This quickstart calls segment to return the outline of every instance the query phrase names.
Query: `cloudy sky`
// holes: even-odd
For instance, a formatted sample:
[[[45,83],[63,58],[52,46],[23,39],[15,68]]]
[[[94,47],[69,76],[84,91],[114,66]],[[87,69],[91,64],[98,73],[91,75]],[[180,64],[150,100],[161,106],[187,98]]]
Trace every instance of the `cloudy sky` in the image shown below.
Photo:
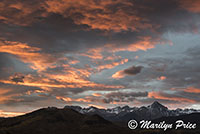
[[[0,116],[9,116],[31,111],[38,108],[50,106],[62,107],[66,105],[79,105],[84,107],[93,106],[104,108],[127,105],[132,106],[136,106],[147,105],[156,100],[166,105],[170,108],[200,108],[200,33],[200,0],[41,0],[0,0]]]

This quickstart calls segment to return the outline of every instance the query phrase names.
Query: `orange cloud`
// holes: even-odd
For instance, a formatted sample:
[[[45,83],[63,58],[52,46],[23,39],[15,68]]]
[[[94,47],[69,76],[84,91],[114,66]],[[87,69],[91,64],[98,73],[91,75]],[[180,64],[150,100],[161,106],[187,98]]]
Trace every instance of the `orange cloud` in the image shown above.
[[[7,89],[0,88],[0,103],[6,102],[5,101],[10,99],[11,96],[6,95],[4,95],[10,91]]]
[[[33,93],[45,93],[45,91],[43,90],[38,90],[30,91],[31,90],[28,91],[24,94],[31,95]]]
[[[153,38],[149,36],[144,36],[146,37],[138,37],[139,40],[131,44],[126,45],[116,46],[116,44],[107,44],[102,47],[89,49],[88,51],[84,53],[80,53],[79,55],[88,57],[94,60],[111,60],[118,59],[121,57],[115,55],[114,53],[122,51],[128,51],[133,52],[141,50],[146,51],[146,50],[154,48],[156,44],[161,44],[169,42],[170,41],[160,41],[160,39],[153,39]],[[106,57],[105,58],[102,54],[102,52],[106,52],[112,54],[112,56]],[[139,57],[137,56],[134,58],[136,59]]]
[[[113,61],[117,59],[121,59],[121,56],[117,56],[113,54],[111,55],[113,56],[108,56],[103,59],[106,61]]]
[[[33,87],[39,87],[47,91],[52,89],[53,88],[83,88],[83,87],[99,89],[105,89],[120,88],[124,88],[123,86],[117,85],[107,85],[95,83],[88,80],[87,77],[90,74],[85,70],[72,68],[68,70],[67,69],[66,73],[51,74],[49,73],[42,73],[39,75],[30,75],[32,74],[24,75],[23,81],[16,82],[12,80],[8,79],[6,80],[0,79],[0,81],[1,83],[17,85],[21,85]]]
[[[161,76],[156,79],[158,80],[165,80],[167,78],[165,76]]]
[[[98,93],[93,93],[92,95],[96,97],[99,97],[103,95],[99,93]]]
[[[122,86],[116,86],[100,84],[95,83],[90,81],[83,77],[85,77],[86,76],[84,70],[83,72],[79,72],[71,70],[69,71],[65,74],[47,74],[45,75],[49,78],[53,78],[61,84],[59,84],[57,85],[63,87],[61,86],[72,88],[80,88],[84,87],[103,88],[117,88],[121,87],[122,89]]]
[[[140,56],[135,56],[134,59],[138,59],[139,57]]]
[[[30,63],[30,67],[35,70],[41,71],[44,70],[49,67],[54,67],[53,65],[58,59],[53,57],[52,55],[44,53],[41,53],[41,49],[36,47],[32,47],[24,43],[16,42],[6,41],[4,42],[0,42],[0,52],[4,53],[8,53],[16,56],[25,63]]]
[[[10,84],[17,85],[21,85],[33,87],[41,87],[41,88],[45,87],[49,87],[54,88],[52,87],[60,88],[64,88],[68,86],[63,85],[59,84],[61,85],[48,83],[43,83],[42,81],[38,81],[32,82],[34,81],[30,82],[32,81],[26,81],[17,83],[9,80],[0,80],[1,83]],[[70,85],[69,87],[71,87]]]
[[[198,0],[181,0],[180,2],[180,6],[185,9],[191,12],[198,13],[200,13],[200,1]]]
[[[0,88],[0,104],[3,104],[8,101],[13,100],[13,97],[19,96],[22,94],[18,93],[11,93],[13,89],[11,89],[5,88],[7,89],[3,88]],[[19,100],[15,100],[16,102]]]
[[[75,99],[74,101],[79,102],[89,102],[87,103],[92,102],[90,99],[84,98],[86,99],[82,98],[77,98],[79,99]]]
[[[103,48],[91,48],[93,49],[89,49],[87,52],[83,53],[80,53],[81,56],[85,56],[95,60],[98,59],[103,59],[103,55],[101,53],[103,50]]]
[[[0,3],[0,20],[4,22],[5,23],[13,24],[23,26],[27,26],[31,24],[36,21],[39,21],[38,17],[46,17],[47,15],[42,8],[42,2],[38,1],[23,1],[23,2],[20,0],[16,1],[12,1],[2,0]]]
[[[161,92],[155,92],[153,91],[148,93],[148,97],[151,98],[165,100],[171,100],[181,102],[186,102],[193,103],[196,101],[186,98],[185,98],[171,94],[169,94]]]
[[[0,4],[0,20],[3,20],[4,23],[15,24],[15,25],[26,26],[30,25],[35,22],[40,21],[40,18],[46,17],[54,13],[62,15],[64,17],[71,17],[75,24],[80,25],[88,25],[91,29],[110,30],[117,32],[130,30],[133,31],[138,31],[141,29],[149,29],[153,27],[146,18],[140,16],[138,12],[133,3],[126,0],[114,0],[116,1],[110,0],[105,1],[85,0],[75,0],[71,1],[67,0],[49,0],[41,1],[37,0],[31,1],[11,1],[3,0]],[[123,7],[117,8],[114,12],[110,6],[115,7],[120,5]],[[124,10],[124,5],[128,9],[132,10],[131,12],[128,10]],[[77,16],[79,13],[81,17]]]
[[[125,77],[125,73],[124,75],[123,70],[119,71],[112,75],[112,78],[118,79],[123,78]]]
[[[140,50],[146,51],[146,50],[154,48],[156,44],[161,43],[158,38],[158,40],[154,40],[149,36],[145,36],[147,37],[139,37],[140,40],[134,43],[130,44],[125,47],[123,46],[119,47],[115,47],[115,45],[109,45],[107,46],[111,48],[109,49],[113,52],[126,51],[132,51],[134,52]]]
[[[26,113],[18,112],[9,112],[1,110],[0,111],[0,117],[13,117],[25,114]]]
[[[56,67],[55,63],[58,63],[60,59],[61,60],[66,60],[62,57],[58,58],[56,58],[49,54],[43,53],[42,53],[40,48],[36,47],[32,47],[24,43],[7,41],[3,42],[0,42],[0,52],[4,53],[8,53],[14,55],[19,58],[19,59],[25,63],[29,63],[31,68],[37,70],[38,70],[38,74],[34,76],[35,75],[26,75],[24,79],[22,80],[17,82],[17,83],[11,80],[6,79],[2,80],[1,78],[0,82],[8,84],[20,85],[36,87],[39,87],[46,90],[50,90],[50,88],[80,88],[84,87],[111,88],[121,88],[124,86],[115,86],[109,85],[99,84],[92,82],[88,79],[91,74],[92,70],[89,66],[85,69],[81,68],[76,68],[72,67],[68,64],[62,64],[63,70],[61,70],[66,72],[64,74],[63,72],[59,73],[59,72],[54,74],[48,73],[45,72],[47,68],[54,68]],[[97,70],[109,69],[121,64],[128,62],[128,59],[124,59],[119,62],[114,62],[109,64],[103,65],[97,67]],[[101,49],[96,49],[98,50],[93,49],[95,50],[91,50],[91,53],[96,51],[101,53]],[[74,64],[78,61],[74,61],[74,62],[70,64]]]
[[[99,105],[89,104],[88,105],[88,106],[92,106],[100,109],[107,109],[104,107]]]
[[[74,99],[67,97],[56,96],[56,99],[61,100],[67,102],[86,102],[87,103],[92,102],[90,99],[86,98],[80,98]]]
[[[191,87],[183,88],[171,88],[171,90],[180,91],[188,92],[189,93],[200,93],[200,89],[198,88],[197,88],[190,86]]]
[[[186,92],[191,93],[200,93],[200,89],[198,88],[193,87],[189,87],[183,90]]]
[[[48,12],[52,13],[57,13],[62,15],[65,17],[71,17],[77,25],[86,25],[90,26],[91,29],[110,30],[117,32],[130,30],[135,31],[142,29],[152,28],[152,26],[148,21],[148,20],[142,17],[139,17],[137,10],[137,9],[133,8],[134,4],[126,0],[120,1],[122,0],[115,0],[117,1],[110,0],[104,1],[84,0],[75,0],[71,1],[61,0],[50,0],[46,1],[46,7],[45,7]],[[118,8],[114,11],[110,8],[108,8],[112,5],[113,6],[121,5],[126,6],[126,9],[130,9],[129,8],[133,10],[132,12],[127,12],[130,10],[122,10],[122,8]],[[74,14],[82,14],[80,15],[84,17],[75,17],[76,15]]]
[[[124,59],[119,62],[113,62],[109,64],[101,65],[97,67],[97,70],[100,71],[106,69],[110,69],[116,67],[116,66],[124,64],[128,62],[128,59]]]
[[[81,61],[75,60],[73,60],[68,63],[70,64],[76,64],[80,62]]]
[[[67,102],[71,102],[72,100],[72,99],[68,97],[64,97],[56,96],[56,99],[61,100]]]

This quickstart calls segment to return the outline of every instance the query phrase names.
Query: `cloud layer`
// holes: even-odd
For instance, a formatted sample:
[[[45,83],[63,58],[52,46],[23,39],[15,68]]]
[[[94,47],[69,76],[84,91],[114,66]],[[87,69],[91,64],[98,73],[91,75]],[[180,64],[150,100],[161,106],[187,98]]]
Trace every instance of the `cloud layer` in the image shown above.
[[[199,0],[133,0],[109,0],[105,1],[101,0],[42,0],[34,0],[30,1],[18,0],[9,1],[3,0],[0,3],[0,96],[1,96],[0,103],[1,108],[0,114],[5,115],[13,111],[13,113],[24,113],[35,108],[52,105],[61,107],[67,104],[86,106],[90,106],[107,107],[119,105],[129,105],[133,106],[150,103],[155,100],[168,104],[173,108],[178,107],[187,107],[200,104],[198,97],[200,88],[199,81],[200,64],[199,63],[199,53],[200,4]]]

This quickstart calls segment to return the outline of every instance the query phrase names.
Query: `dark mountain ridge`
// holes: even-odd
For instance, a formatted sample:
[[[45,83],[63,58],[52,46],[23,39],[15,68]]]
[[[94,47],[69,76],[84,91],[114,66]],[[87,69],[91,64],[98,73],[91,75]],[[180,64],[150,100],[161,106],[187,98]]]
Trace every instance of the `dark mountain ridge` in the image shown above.
[[[109,109],[99,109],[95,107],[83,108],[82,108],[79,106],[65,106],[65,108],[69,108],[79,112],[79,113],[93,115],[93,114],[97,114],[106,119],[107,120],[114,122],[127,122],[131,119],[140,120],[144,119],[147,120],[152,120],[163,117],[175,116],[186,115],[192,113],[200,113],[200,110],[190,109],[181,109],[171,110],[169,109],[165,106],[156,101],[149,105],[150,106],[132,107],[127,106],[121,107],[117,107]]]
[[[111,133],[117,133],[117,134],[125,132],[125,133],[129,133],[130,130],[123,128],[121,128],[108,121],[104,119],[98,115],[84,115],[74,110],[70,109],[47,108],[43,108],[27,114],[20,116],[9,118],[7,118],[0,120],[0,134],[67,134],[79,134],[81,133],[85,134],[100,133],[104,134]]]

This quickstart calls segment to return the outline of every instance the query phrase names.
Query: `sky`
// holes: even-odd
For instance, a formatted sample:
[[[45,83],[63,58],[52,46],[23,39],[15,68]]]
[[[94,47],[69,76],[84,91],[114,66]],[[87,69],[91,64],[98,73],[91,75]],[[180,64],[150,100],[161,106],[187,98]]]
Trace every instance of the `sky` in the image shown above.
[[[128,105],[132,107],[136,106],[149,105],[156,100],[172,109],[179,108],[195,108],[200,109],[200,61],[200,0],[105,0],[33,0],[29,1],[25,0],[0,0],[0,116],[12,116],[22,114],[39,108],[51,106],[62,107],[66,105],[78,105],[84,107],[94,106],[100,108],[111,108],[111,107]]]

